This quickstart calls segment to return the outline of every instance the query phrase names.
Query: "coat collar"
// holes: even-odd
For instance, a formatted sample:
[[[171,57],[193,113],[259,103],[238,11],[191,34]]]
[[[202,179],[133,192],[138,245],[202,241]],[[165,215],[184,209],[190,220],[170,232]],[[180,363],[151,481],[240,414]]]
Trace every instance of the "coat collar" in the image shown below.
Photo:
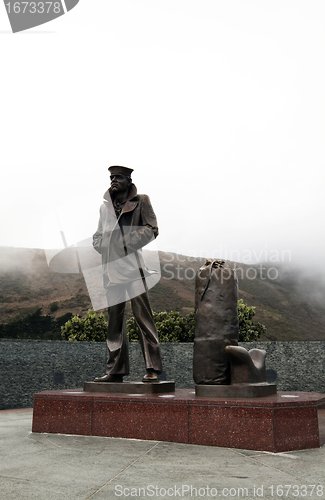
[[[126,202],[124,206],[121,214],[134,210],[137,205],[138,205],[139,201],[137,198],[137,189],[136,187],[132,182],[130,191]],[[104,196],[104,200],[110,201],[109,206],[111,203],[111,211],[114,210],[113,205],[113,199],[114,199],[111,195],[110,188],[105,192]]]

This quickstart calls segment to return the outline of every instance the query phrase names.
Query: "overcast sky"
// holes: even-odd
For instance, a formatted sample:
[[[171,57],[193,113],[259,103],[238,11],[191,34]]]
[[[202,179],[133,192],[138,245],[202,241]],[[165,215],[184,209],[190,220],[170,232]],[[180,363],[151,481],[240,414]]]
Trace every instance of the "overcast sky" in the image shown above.
[[[90,236],[96,229],[101,196],[109,184],[108,165],[121,164],[134,168],[133,180],[140,192],[149,195],[158,218],[160,233],[157,242],[158,249],[193,255],[258,260],[284,254],[286,260],[316,262],[325,267],[324,207],[325,121],[325,1],[292,0],[163,0],[82,0],[66,15],[32,30],[11,35],[4,5],[0,5],[1,78],[0,151],[2,181],[0,185],[0,245],[20,247],[42,247],[56,244],[43,239],[44,220],[49,221],[53,210],[59,211],[68,244],[74,243],[75,233],[82,237]],[[59,241],[57,228],[53,226],[53,242]]]

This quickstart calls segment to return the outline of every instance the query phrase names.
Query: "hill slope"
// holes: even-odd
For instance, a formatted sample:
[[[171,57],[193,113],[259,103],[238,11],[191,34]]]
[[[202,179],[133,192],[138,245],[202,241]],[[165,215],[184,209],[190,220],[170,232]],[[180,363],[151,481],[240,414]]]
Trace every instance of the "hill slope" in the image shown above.
[[[271,266],[264,264],[262,272],[260,266],[249,266],[242,264],[230,263],[236,267],[239,281],[239,295],[249,306],[256,306],[256,319],[267,326],[267,335],[263,340],[325,340],[325,284],[318,276],[308,275],[300,269],[294,269],[287,265],[278,266],[276,270]],[[91,305],[86,285],[82,274],[56,273],[47,266],[44,250],[0,247],[0,323],[6,323],[40,307],[43,314],[50,314],[57,318],[69,312],[83,316]],[[150,290],[152,308],[157,311],[177,310],[184,315],[194,308],[194,274],[205,261],[202,259],[168,253],[160,252],[160,259],[162,275],[160,282]],[[130,305],[126,311],[130,315]]]

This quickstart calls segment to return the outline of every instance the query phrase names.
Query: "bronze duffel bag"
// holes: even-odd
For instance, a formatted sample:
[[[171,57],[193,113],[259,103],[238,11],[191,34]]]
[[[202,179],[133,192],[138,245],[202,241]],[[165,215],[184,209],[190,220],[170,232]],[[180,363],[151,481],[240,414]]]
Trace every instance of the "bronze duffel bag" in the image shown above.
[[[238,315],[238,293],[237,280],[234,270],[222,260],[207,260],[199,270],[196,276],[196,290],[195,295],[196,317],[194,348],[193,371],[194,380],[196,384],[230,384],[230,366],[229,359],[225,352],[225,345],[238,345],[239,326]]]

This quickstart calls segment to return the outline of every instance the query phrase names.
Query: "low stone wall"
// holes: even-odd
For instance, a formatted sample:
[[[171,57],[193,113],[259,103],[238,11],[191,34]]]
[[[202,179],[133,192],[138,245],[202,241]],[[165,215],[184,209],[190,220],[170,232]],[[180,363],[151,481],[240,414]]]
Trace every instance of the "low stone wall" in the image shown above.
[[[106,351],[105,343],[25,340],[8,340],[0,339],[0,409],[26,408],[33,406],[33,394],[44,390],[82,387],[84,381],[91,381],[95,377],[105,373]],[[313,342],[268,342],[240,343],[247,349],[258,348],[267,350],[266,360],[268,381],[276,381],[278,390],[293,391],[307,391],[325,393],[325,342],[317,341]],[[164,370],[163,379],[175,380],[177,388],[189,388],[194,387],[192,376],[193,343],[161,343]],[[130,359],[131,375],[124,380],[140,380],[145,372],[144,364],[139,343],[130,343]]]

